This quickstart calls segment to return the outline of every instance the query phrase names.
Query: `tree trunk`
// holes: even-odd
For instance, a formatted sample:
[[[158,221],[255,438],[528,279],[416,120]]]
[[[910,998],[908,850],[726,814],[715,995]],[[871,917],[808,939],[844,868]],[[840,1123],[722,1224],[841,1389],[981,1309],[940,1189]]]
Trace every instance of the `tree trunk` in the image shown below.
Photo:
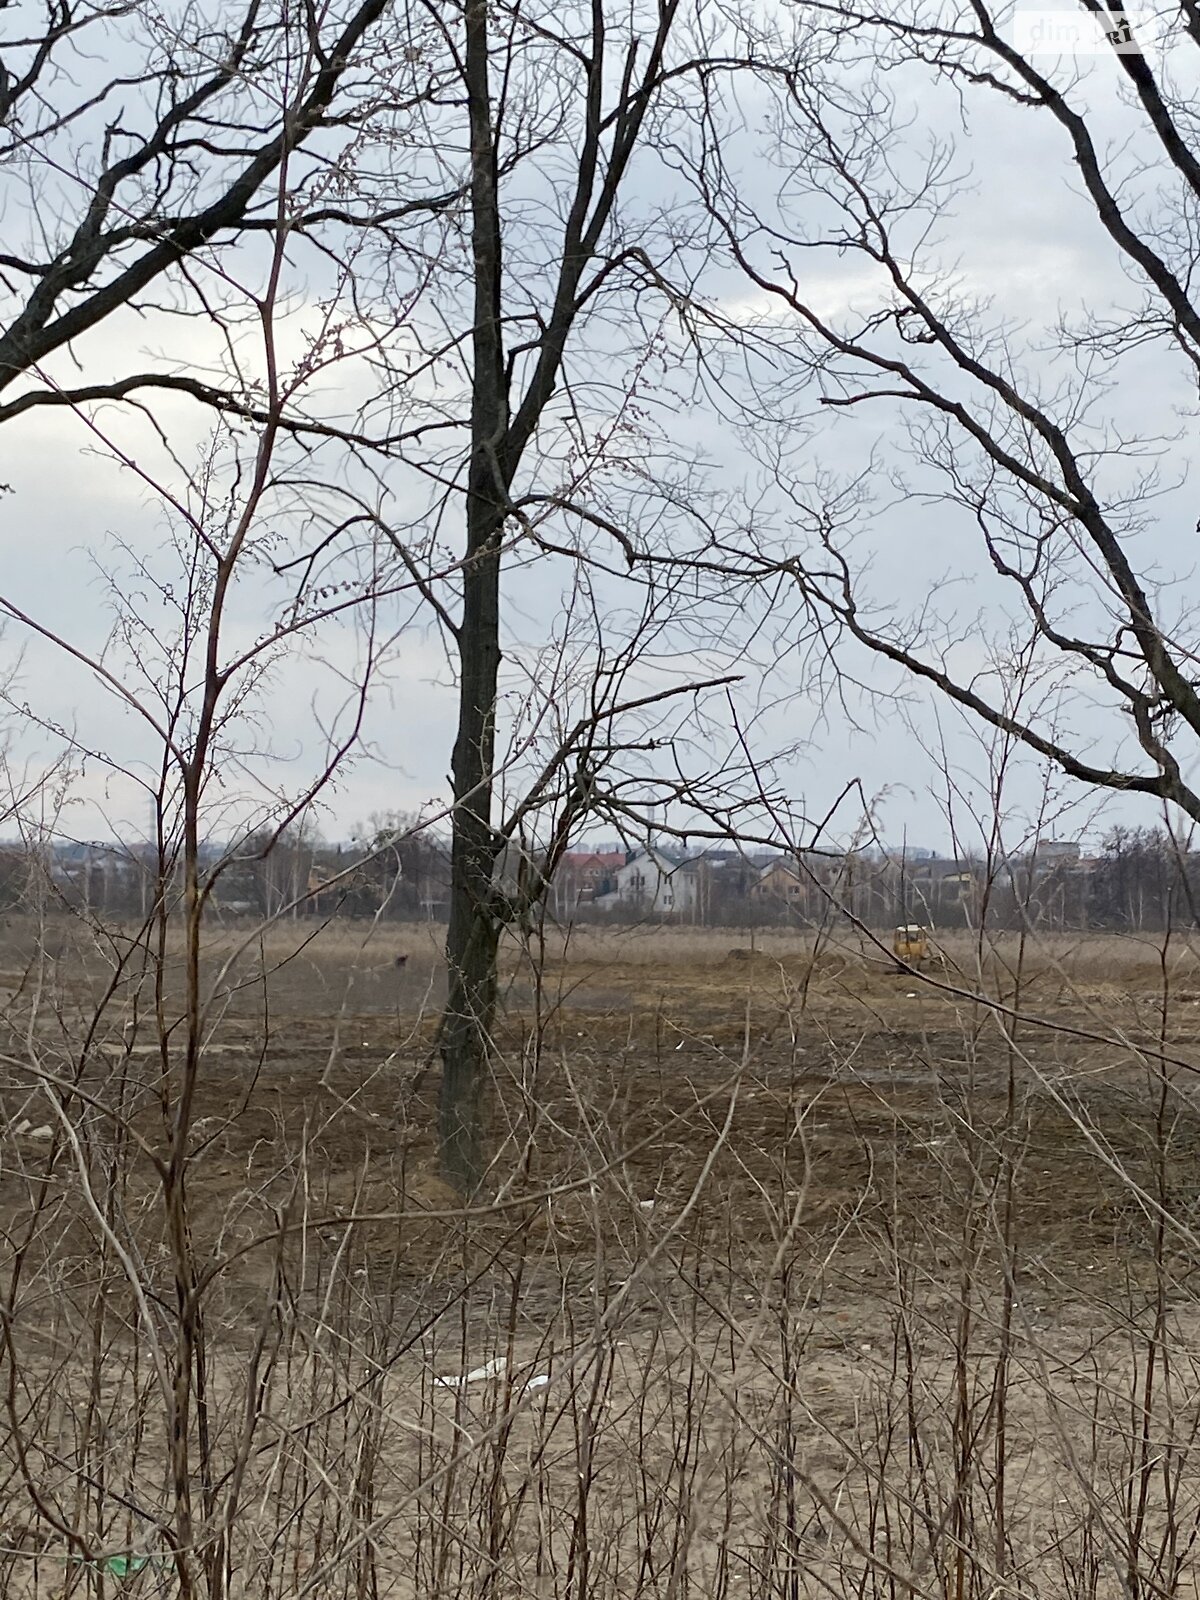
[[[500,924],[492,905],[496,850],[491,829],[494,716],[499,659],[499,521],[493,515],[490,533],[483,518],[474,519],[468,511],[469,549],[476,551],[466,563],[459,652],[460,672],[459,722],[452,767],[454,800],[447,958],[449,983],[441,1046],[443,1067],[439,1132],[443,1175],[462,1193],[476,1189],[483,1170],[482,1111],[496,1001],[496,962]]]
[[[471,452],[467,479],[466,558],[462,575],[462,609],[456,637],[460,673],[459,718],[454,752],[450,916],[447,944],[449,990],[441,1037],[443,1068],[440,1127],[443,1172],[464,1193],[475,1189],[483,1172],[482,1104],[496,1004],[496,954],[505,912],[493,878],[500,845],[492,825],[494,726],[499,662],[499,587],[502,541],[515,474],[558,383],[568,338],[587,296],[580,293],[584,270],[596,255],[644,121],[662,78],[666,45],[679,0],[663,0],[653,37],[641,42],[643,69],[634,77],[639,45],[631,44],[615,79],[622,85],[608,114],[603,107],[606,61],[604,7],[593,5],[590,56],[571,55],[588,63],[578,166],[565,216],[553,299],[535,340],[518,345],[528,377],[514,405],[501,321],[503,266],[498,185],[498,114],[490,98],[488,0],[466,0],[463,71],[470,130],[473,273]],[[498,71],[507,83],[512,42],[497,51]]]
[[[496,962],[499,926],[485,908],[481,909],[464,880],[457,875],[452,888],[447,949],[450,982],[442,1036],[443,1072],[439,1122],[441,1160],[444,1177],[465,1195],[476,1190],[483,1172],[483,1104],[496,999]],[[455,853],[470,846],[456,827]]]
[[[444,1176],[464,1194],[476,1189],[483,1170],[483,1099],[497,994],[496,973],[499,921],[493,907],[496,842],[491,830],[496,696],[500,658],[499,631],[500,552],[509,477],[504,460],[509,418],[501,326],[501,253],[495,144],[489,84],[487,0],[469,0],[466,12],[465,70],[470,124],[472,225],[475,274],[473,347],[472,450],[468,476],[466,557],[462,577],[462,608],[457,637],[460,685],[457,734],[452,763],[453,800],[450,909],[447,939],[448,993],[441,1040],[443,1071],[439,1116],[440,1151]]]

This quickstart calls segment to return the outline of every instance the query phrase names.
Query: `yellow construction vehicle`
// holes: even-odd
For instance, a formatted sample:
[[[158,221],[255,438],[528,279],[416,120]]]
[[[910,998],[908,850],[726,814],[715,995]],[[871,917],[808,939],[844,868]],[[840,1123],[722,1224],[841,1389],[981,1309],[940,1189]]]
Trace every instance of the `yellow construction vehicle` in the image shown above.
[[[896,927],[893,942],[893,954],[897,961],[913,967],[920,967],[928,955],[928,940],[926,930],[917,924],[906,924]]]

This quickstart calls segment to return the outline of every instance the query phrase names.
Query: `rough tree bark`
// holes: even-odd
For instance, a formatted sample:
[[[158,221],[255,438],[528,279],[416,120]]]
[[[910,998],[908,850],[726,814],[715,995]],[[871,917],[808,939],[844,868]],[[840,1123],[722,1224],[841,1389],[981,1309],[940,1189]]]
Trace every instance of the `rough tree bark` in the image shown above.
[[[497,452],[507,436],[509,419],[501,325],[501,240],[497,185],[497,163],[491,103],[487,0],[470,0],[466,10],[465,68],[471,139],[471,208],[475,274],[471,442],[466,510],[467,534],[458,640],[460,669],[458,723],[452,768],[454,808],[452,825],[451,890],[447,944],[449,987],[442,1037],[443,1082],[440,1106],[440,1140],[445,1174],[463,1191],[476,1187],[482,1171],[481,1103],[496,996],[496,965],[500,925],[493,903],[493,878],[497,849],[492,827],[495,708],[500,660],[499,625],[500,550],[508,488]]]
[[[693,59],[666,65],[666,49],[676,23],[679,0],[666,0],[642,18],[607,18],[603,0],[592,0],[588,38],[554,41],[580,89],[579,138],[562,206],[562,232],[553,248],[549,302],[534,315],[512,318],[521,331],[506,341],[504,210],[500,190],[502,125],[506,108],[516,121],[513,60],[524,46],[524,20],[479,0],[468,0],[461,70],[469,116],[473,299],[470,441],[460,619],[454,628],[459,670],[458,726],[453,758],[452,877],[447,952],[450,988],[440,1036],[443,1071],[439,1117],[443,1173],[462,1192],[476,1188],[484,1170],[482,1107],[497,997],[496,964],[500,934],[514,907],[494,881],[504,839],[493,823],[496,697],[501,656],[499,592],[504,529],[522,511],[513,483],[561,381],[564,356],[571,333],[592,302],[630,271],[662,288],[663,280],[648,259],[643,241],[636,250],[610,236],[617,197],[662,86],[713,64]],[[529,95],[562,94],[562,108],[571,100],[562,83],[543,91],[552,74],[526,61]],[[507,15],[510,33],[503,41],[489,37],[498,15]],[[502,61],[505,93],[494,97],[491,75]],[[605,84],[616,85],[609,105],[605,105]]]

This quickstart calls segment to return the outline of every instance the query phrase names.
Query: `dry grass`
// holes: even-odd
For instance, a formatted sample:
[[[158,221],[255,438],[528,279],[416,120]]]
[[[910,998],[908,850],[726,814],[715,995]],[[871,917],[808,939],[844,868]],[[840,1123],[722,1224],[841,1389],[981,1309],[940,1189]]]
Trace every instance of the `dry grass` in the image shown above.
[[[188,1425],[192,1534],[175,1561],[121,1582],[120,1592],[221,1598],[537,1596],[539,1600],[725,1600],[1051,1595],[1073,1600],[1196,1593],[1200,1331],[1194,1311],[1200,1125],[1188,1076],[1159,1068],[1159,1044],[1186,1058],[1193,1049],[1189,946],[1171,942],[1165,1026],[1160,962],[1144,942],[1061,938],[1035,948],[947,941],[929,984],[895,974],[855,942],[779,938],[753,960],[729,955],[740,934],[582,930],[538,969],[529,952],[507,951],[509,1010],[493,1094],[499,1204],[466,1216],[433,1172],[434,1069],[427,1057],[440,965],[431,929],[282,926],[239,953],[235,993],[219,992],[197,1093],[189,1186],[191,1247],[205,1274]],[[9,928],[0,1158],[7,1437],[0,1450],[0,1581],[12,1596],[112,1595],[114,1578],[70,1555],[69,1529],[95,1554],[169,1553],[180,1528],[168,1379],[181,1368],[177,1265],[159,1179],[158,1026],[143,1013],[131,1031],[132,976],[99,1005],[108,956],[58,926]],[[959,993],[971,977],[1074,1031],[1013,1024]],[[214,984],[239,936],[215,929],[205,972]],[[504,1371],[457,1388],[434,1380],[504,1361]]]
[[[734,929],[647,925],[625,928],[582,925],[565,931],[553,929],[547,933],[546,951],[555,958],[585,964],[606,962],[624,967],[699,964],[717,966],[754,956],[791,963],[806,962],[827,952],[843,960],[861,962],[867,970],[890,954],[891,929],[876,930],[873,937],[855,930],[841,928],[817,933],[784,928]],[[948,930],[933,933],[932,948],[956,970],[977,971],[981,958],[1011,968],[1023,957],[1027,969],[1035,972],[1053,969],[1076,981],[1122,983],[1158,982],[1160,934],[1126,935],[1091,932],[1038,933],[1024,937],[1015,932],[989,933],[982,942],[974,930]],[[1200,980],[1200,940],[1177,935],[1171,940],[1169,968],[1177,974]]]

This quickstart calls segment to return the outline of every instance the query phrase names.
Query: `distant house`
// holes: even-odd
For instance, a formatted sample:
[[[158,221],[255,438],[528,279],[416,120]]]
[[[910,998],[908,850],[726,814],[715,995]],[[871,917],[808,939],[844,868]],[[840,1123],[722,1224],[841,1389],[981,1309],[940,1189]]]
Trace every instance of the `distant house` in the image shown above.
[[[567,852],[560,859],[551,884],[551,900],[554,913],[559,918],[567,916],[579,905],[589,905],[616,888],[616,873],[625,865],[626,855],[624,851],[603,852]]]
[[[1056,876],[1078,869],[1084,860],[1079,842],[1042,839],[1021,853],[1015,853],[1000,861],[998,872],[1007,876],[1010,881],[1028,886],[1052,875]]]
[[[614,881],[612,890],[596,899],[595,904],[607,910],[628,909],[642,915],[676,916],[689,914],[695,909],[698,885],[695,867],[685,862],[675,862],[653,847],[635,852],[613,875]]]
[[[587,852],[568,852],[561,859],[556,877],[573,886],[580,898],[589,900],[609,889],[617,871],[625,865],[626,855],[624,851],[609,853]]]
[[[806,904],[810,886],[809,882],[799,874],[794,865],[780,858],[764,868],[749,891],[754,904],[774,910],[787,909],[801,912]]]
[[[982,902],[985,884],[979,864],[960,858],[930,858],[891,884],[897,921],[931,922],[936,926],[973,925]]]
[[[782,911],[791,917],[819,920],[828,913],[831,897],[847,897],[853,884],[853,863],[850,858],[804,852],[799,856],[780,856],[762,863],[755,880],[749,887],[749,900],[759,914],[778,916]]]
[[[1073,841],[1039,840],[1031,853],[1038,862],[1047,866],[1078,862],[1082,854],[1080,843]]]
[[[1040,839],[1030,846],[1000,859],[997,868],[1011,876],[1032,870],[1038,875],[1064,867],[1072,866],[1080,861],[1083,849],[1078,842]]]
[[[1009,889],[1016,903],[1022,907],[1022,916],[1050,926],[1085,926],[1088,920],[1094,862],[1083,855],[1081,845],[1073,841],[1039,840],[1024,856],[1011,859],[1004,863]]]

